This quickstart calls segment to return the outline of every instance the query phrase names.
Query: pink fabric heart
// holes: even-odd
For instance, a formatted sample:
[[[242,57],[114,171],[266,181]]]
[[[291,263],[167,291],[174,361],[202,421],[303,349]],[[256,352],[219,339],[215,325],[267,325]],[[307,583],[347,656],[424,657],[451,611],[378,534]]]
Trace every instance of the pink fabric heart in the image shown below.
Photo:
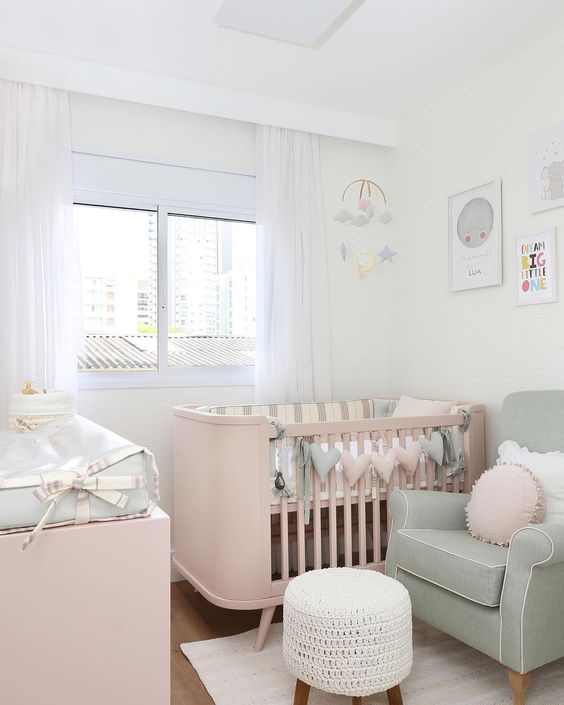
[[[399,463],[409,475],[413,474],[419,465],[422,448],[419,441],[415,441],[406,449],[400,447],[396,448],[397,459]]]
[[[380,455],[378,452],[374,451],[371,454],[371,462],[377,474],[387,484],[389,483],[396,463],[396,449],[388,449],[384,455]]]
[[[343,450],[341,454],[341,461],[344,473],[351,487],[357,483],[363,476],[366,472],[371,462],[371,457],[369,453],[364,453],[357,457],[353,456],[349,451]]]

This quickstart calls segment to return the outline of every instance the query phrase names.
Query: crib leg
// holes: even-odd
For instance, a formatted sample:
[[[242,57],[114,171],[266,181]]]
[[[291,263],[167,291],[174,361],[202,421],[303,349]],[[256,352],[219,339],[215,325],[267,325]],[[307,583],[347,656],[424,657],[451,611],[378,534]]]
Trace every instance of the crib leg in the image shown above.
[[[261,651],[265,643],[269,629],[275,610],[275,606],[263,608],[255,644],[255,651]]]

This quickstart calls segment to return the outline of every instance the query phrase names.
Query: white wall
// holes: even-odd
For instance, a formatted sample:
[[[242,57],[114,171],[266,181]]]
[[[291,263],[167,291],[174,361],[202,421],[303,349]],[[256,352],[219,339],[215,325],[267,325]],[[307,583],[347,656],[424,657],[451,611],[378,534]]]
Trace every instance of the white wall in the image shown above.
[[[326,223],[330,292],[333,387],[334,398],[341,399],[388,395],[388,357],[387,311],[389,303],[388,288],[398,265],[387,263],[377,264],[375,269],[361,280],[353,263],[357,252],[364,250],[380,251],[387,243],[395,251],[398,237],[395,220],[386,226],[374,221],[361,227],[335,222],[332,217],[340,207],[343,189],[352,181],[361,178],[371,179],[382,185],[391,202],[391,209],[395,214],[395,195],[391,176],[393,149],[328,138],[320,138],[321,162],[325,208],[327,215]],[[341,245],[343,241],[348,251],[346,264],[341,257]]]
[[[563,208],[534,215],[529,213],[527,136],[564,118],[564,36],[561,32],[400,123],[399,144],[395,166],[398,188],[400,275],[393,285],[390,302],[390,393],[484,401],[487,405],[488,461],[493,462],[496,443],[496,422],[503,397],[512,390],[564,388],[564,291],[561,287],[559,303],[519,307],[515,305],[513,237],[535,232],[557,225],[562,238]],[[451,293],[447,292],[447,195],[485,182],[501,176],[503,195],[503,286]],[[559,243],[560,287],[564,276],[564,243]]]
[[[332,363],[335,399],[388,393],[387,347],[384,323],[386,312],[386,289],[391,271],[388,264],[361,282],[351,266],[344,265],[340,257],[340,244],[343,239],[354,249],[379,248],[393,239],[393,226],[370,225],[363,230],[332,221],[343,187],[353,179],[366,177],[379,181],[387,188],[390,154],[389,149],[331,138],[321,138],[324,198],[326,207],[332,319]],[[74,147],[98,153],[142,158],[247,174],[255,173],[255,128],[249,124],[121,101],[72,93],[71,102]],[[79,399],[79,410],[81,414],[154,451],[161,474],[162,506],[168,513],[172,513],[172,406],[185,403],[249,403],[253,397],[253,389],[249,387],[98,390],[82,390]]]
[[[79,413],[95,422],[108,428],[136,444],[145,446],[153,452],[160,472],[161,507],[172,516],[173,504],[173,406],[185,404],[198,404],[202,405],[250,403],[253,399],[253,389],[248,387],[206,388],[191,388],[116,389],[106,390],[82,390],[79,394]]]
[[[255,174],[255,128],[251,124],[118,100],[106,99],[74,92],[71,96],[71,109],[73,146],[113,155],[153,158],[157,161],[170,162],[239,173]]]

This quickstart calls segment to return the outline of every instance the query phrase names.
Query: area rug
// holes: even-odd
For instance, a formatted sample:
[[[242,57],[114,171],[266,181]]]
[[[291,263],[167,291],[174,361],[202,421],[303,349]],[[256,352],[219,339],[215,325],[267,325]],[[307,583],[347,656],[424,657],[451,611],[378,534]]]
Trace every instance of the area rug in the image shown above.
[[[281,645],[282,624],[273,624],[266,644],[262,652],[253,651],[256,629],[236,636],[182,644],[181,649],[192,664],[216,705],[292,705],[295,681],[287,671],[283,662]],[[411,675],[401,684],[404,705],[512,705],[511,691],[507,681],[506,670],[493,660],[441,633],[422,624],[414,627],[414,665]],[[534,672],[528,694],[527,705],[564,705],[564,659]],[[350,705],[351,698],[326,694],[312,689],[308,705]],[[386,693],[363,698],[363,705],[385,705],[387,701]]]

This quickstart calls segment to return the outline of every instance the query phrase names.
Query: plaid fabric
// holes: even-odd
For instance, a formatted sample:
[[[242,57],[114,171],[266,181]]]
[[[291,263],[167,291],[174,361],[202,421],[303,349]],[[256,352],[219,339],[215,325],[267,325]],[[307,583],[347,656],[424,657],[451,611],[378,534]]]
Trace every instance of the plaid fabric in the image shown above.
[[[207,411],[214,414],[231,415],[260,415],[278,418],[283,424],[300,423],[309,423],[329,421],[352,420],[374,418],[374,405],[372,399],[360,399],[362,400],[287,404],[255,405],[225,406],[210,407]]]

